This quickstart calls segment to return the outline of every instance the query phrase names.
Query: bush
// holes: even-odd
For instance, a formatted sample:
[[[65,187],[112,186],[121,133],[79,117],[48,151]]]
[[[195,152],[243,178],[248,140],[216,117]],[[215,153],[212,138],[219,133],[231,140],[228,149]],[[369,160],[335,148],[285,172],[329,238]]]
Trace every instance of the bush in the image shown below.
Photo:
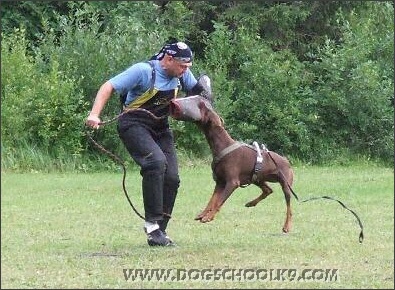
[[[2,66],[2,141],[5,146],[17,146],[22,140],[36,146],[46,149],[56,157],[65,154],[79,155],[84,148],[83,135],[80,128],[84,117],[83,112],[87,105],[81,93],[76,87],[76,82],[63,73],[57,61],[53,59],[47,72],[41,72],[37,69],[36,62],[29,54],[27,50],[28,47],[23,30],[17,30],[11,35],[3,35],[2,50],[3,61]]]
[[[347,21],[343,14],[339,13],[338,21],[342,23],[343,33],[343,43],[337,44],[328,39],[326,45],[320,50],[321,60],[309,66],[316,76],[312,89],[316,103],[316,111],[320,126],[312,128],[325,144],[330,144],[334,148],[346,149],[352,154],[363,155],[369,158],[386,160],[388,162],[393,162],[394,129],[393,110],[390,100],[394,96],[393,77],[393,53],[394,49],[393,34],[393,26],[389,16],[393,14],[393,7],[382,2],[381,5],[372,5],[370,9],[361,14],[357,22],[352,13]],[[380,58],[375,52],[380,51]],[[384,19],[380,15],[387,15]],[[387,58],[385,67],[383,64]]]

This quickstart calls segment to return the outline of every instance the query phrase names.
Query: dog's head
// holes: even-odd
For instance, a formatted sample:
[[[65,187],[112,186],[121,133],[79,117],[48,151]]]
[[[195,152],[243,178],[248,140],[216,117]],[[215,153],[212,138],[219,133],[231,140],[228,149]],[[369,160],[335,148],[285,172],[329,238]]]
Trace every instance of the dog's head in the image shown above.
[[[195,121],[199,122],[202,118],[202,113],[199,107],[199,103],[204,103],[207,108],[213,108],[209,100],[199,95],[195,95],[187,97],[178,99],[173,99],[170,103],[170,116],[177,120],[188,121]]]
[[[200,102],[204,102],[207,107],[212,109],[213,96],[211,88],[211,80],[205,73],[198,78],[196,86],[202,91],[197,95],[192,95],[182,98],[177,99],[173,99],[170,103],[170,116],[177,120],[188,121],[201,121],[201,113],[198,106]]]
[[[200,125],[207,126],[220,126],[222,127],[224,123],[222,118],[215,112],[211,105],[207,107],[207,103],[203,101],[199,102],[198,106],[200,113],[201,119],[197,121]]]

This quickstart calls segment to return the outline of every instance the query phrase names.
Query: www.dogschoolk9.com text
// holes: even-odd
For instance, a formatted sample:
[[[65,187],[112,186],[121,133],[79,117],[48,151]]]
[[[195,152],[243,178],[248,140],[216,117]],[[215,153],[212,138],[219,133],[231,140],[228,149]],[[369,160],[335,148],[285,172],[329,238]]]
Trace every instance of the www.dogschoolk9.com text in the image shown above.
[[[167,269],[155,268],[151,269],[133,268],[128,269],[123,269],[123,273],[125,280],[130,282],[143,281],[177,282],[184,281],[218,281],[241,282],[251,282],[255,281],[270,282],[276,281],[281,282],[293,281],[298,282],[335,282],[339,281],[339,273],[338,269],[251,269],[233,269],[229,268],[221,269],[187,269],[177,268]]]

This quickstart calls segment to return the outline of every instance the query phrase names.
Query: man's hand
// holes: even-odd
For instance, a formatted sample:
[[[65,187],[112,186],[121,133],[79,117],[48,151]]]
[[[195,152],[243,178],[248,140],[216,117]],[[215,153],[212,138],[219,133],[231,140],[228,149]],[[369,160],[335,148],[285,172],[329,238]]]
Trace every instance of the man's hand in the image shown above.
[[[99,128],[101,121],[99,117],[100,113],[110,97],[114,89],[112,85],[109,81],[106,81],[100,88],[97,94],[91,111],[85,123],[88,126],[94,129],[99,129]]]
[[[86,125],[94,129],[99,129],[101,121],[99,117],[95,115],[92,115],[90,114],[87,119],[86,121]]]

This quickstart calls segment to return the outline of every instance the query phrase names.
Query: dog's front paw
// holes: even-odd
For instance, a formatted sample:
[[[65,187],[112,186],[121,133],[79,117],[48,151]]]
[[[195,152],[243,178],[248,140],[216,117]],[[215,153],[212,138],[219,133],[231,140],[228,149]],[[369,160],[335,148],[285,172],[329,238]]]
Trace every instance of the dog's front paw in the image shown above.
[[[205,223],[209,222],[213,220],[213,217],[207,216],[205,216],[201,218],[200,221],[200,222]]]
[[[217,211],[211,210],[210,210],[206,212],[205,215],[200,218],[200,222],[204,223],[209,222],[213,220]]]
[[[198,214],[195,218],[195,220],[201,220],[203,217],[204,216],[206,215],[207,210],[204,210]]]

